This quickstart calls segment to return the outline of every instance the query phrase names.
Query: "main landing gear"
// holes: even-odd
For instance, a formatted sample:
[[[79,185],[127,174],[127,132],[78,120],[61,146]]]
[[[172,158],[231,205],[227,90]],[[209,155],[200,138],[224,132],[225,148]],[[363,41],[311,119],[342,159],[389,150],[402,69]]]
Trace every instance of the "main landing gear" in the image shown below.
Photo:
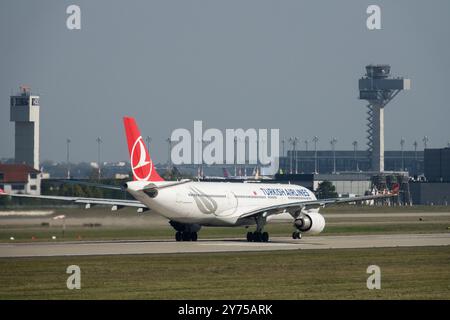
[[[198,237],[198,233],[196,233],[200,230],[201,226],[197,224],[186,224],[178,222],[172,220],[168,222],[170,223],[170,224],[176,231],[175,236],[175,240],[178,241],[197,241]]]
[[[257,231],[253,232],[248,232],[247,235],[247,241],[250,242],[268,242],[269,240],[269,236],[268,232],[260,232]]]
[[[266,218],[265,215],[260,215],[256,217],[255,218],[255,219],[257,227],[255,232],[248,232],[247,235],[247,241],[250,242],[268,242],[269,240],[269,236],[268,232],[263,232],[263,229],[266,222]]]
[[[175,235],[175,240],[178,241],[197,241],[198,237],[198,236],[197,232],[185,232],[177,231]]]

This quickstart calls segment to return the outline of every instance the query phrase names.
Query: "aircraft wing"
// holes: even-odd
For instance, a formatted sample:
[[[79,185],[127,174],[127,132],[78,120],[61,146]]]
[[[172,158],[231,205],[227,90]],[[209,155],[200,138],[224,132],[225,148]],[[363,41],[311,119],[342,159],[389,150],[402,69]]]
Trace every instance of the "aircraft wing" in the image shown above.
[[[308,201],[299,201],[288,203],[270,206],[257,209],[247,212],[241,215],[240,218],[246,218],[254,216],[267,212],[267,215],[283,213],[293,208],[303,209],[322,207],[329,205],[361,201],[374,200],[388,198],[393,197],[399,195],[396,193],[390,193],[386,194],[382,194],[363,196],[358,197],[340,198],[336,198],[320,199]]]
[[[23,198],[30,198],[43,199],[54,200],[65,201],[82,204],[91,205],[106,205],[115,206],[116,208],[123,207],[133,207],[137,208],[148,209],[145,205],[140,202],[136,200],[109,199],[103,198],[87,198],[81,197],[59,196],[36,195],[20,194],[8,194],[4,192],[0,188],[0,196],[9,196]]]
[[[89,182],[88,181],[72,180],[67,179],[60,181],[63,183],[79,185],[83,185],[91,187],[95,187],[99,188],[115,190],[124,190],[121,186],[113,185],[102,184]]]

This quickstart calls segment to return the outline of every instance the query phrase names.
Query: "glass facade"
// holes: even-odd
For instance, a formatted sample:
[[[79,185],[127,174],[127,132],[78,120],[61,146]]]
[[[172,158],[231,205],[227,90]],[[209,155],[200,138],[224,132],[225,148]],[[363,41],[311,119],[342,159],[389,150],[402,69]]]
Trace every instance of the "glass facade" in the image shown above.
[[[311,173],[315,172],[315,163],[317,159],[317,173],[333,173],[334,169],[334,161],[336,161],[336,172],[370,171],[370,160],[368,151],[356,151],[336,150],[334,154],[333,151],[317,151],[317,158],[316,158],[314,150],[310,151],[295,151],[289,150],[286,156],[280,158],[280,167],[284,173],[295,173],[297,168],[297,173]],[[424,174],[424,166],[423,151],[385,151],[385,171],[408,171],[411,176]]]

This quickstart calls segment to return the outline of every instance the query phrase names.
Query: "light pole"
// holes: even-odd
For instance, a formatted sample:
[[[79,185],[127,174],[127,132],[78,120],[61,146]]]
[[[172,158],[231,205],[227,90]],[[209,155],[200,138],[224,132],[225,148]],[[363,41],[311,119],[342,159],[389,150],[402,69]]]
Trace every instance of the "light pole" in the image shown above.
[[[424,136],[422,140],[424,144],[424,149],[428,148],[427,147],[427,146],[429,139],[427,136]]]
[[[167,167],[167,171],[170,172],[171,168],[171,142],[172,142],[170,137],[166,139],[166,141],[168,144],[168,154]]]
[[[359,171],[359,167],[357,159],[357,151],[358,147],[358,143],[355,139],[352,144],[354,148],[354,156],[355,168],[357,172]]]
[[[416,175],[418,170],[417,161],[417,152],[418,142],[416,141],[415,140],[413,144],[414,148],[414,161],[415,173]]]
[[[404,149],[405,139],[402,137],[400,141],[401,149],[401,167],[402,165],[401,171],[402,171],[406,170],[403,168],[405,168],[404,163]]]
[[[234,151],[233,149],[234,157],[234,175],[236,178],[237,174],[237,138],[235,135],[234,140]]]
[[[198,138],[200,139],[197,139],[198,149],[198,162],[199,160],[197,172],[197,177],[200,178],[202,177],[202,166],[203,162],[202,155],[203,142],[202,138]]]
[[[308,162],[306,162],[309,157],[308,156],[308,140],[306,139],[303,141],[305,145],[305,158],[304,162],[305,164]],[[306,168],[306,165],[305,166]],[[305,169],[304,170],[305,172]]]
[[[101,162],[100,158],[101,159],[100,155],[101,153],[100,154],[101,147],[100,147],[102,142],[103,142],[101,138],[102,137],[97,137],[96,141],[98,145],[98,178],[100,181],[101,175],[101,167],[100,160]]]
[[[70,179],[70,147],[71,139],[67,138],[66,140],[67,148],[67,156],[66,154],[67,158],[67,179]]]
[[[315,172],[317,175],[318,171],[318,167],[317,154],[317,143],[319,140],[320,139],[316,136],[314,136],[313,139],[314,144],[315,158]]]
[[[147,147],[147,152],[149,152],[150,148],[150,143],[152,142],[152,138],[149,136],[146,137]]]
[[[260,141],[262,148],[262,150],[266,150],[266,152],[268,151],[268,147],[265,148],[265,145],[267,142],[265,137],[258,137],[259,142]],[[260,156],[258,152],[257,159],[257,174],[259,175],[261,172],[261,165]]]
[[[298,174],[298,155],[296,151],[296,147],[297,143],[299,140],[299,138],[298,137],[294,137],[294,147],[295,163],[295,174]]]
[[[203,166],[204,162],[203,155],[203,150],[207,141],[202,138],[201,139],[201,149],[200,151],[201,155],[200,153],[201,159],[201,175],[202,179],[204,175],[204,170]]]
[[[330,141],[331,147],[332,147],[333,157],[333,172],[335,175],[336,171],[336,164],[335,147],[336,142],[337,144],[337,140],[334,136]]]
[[[292,160],[293,156],[292,153],[292,149],[289,157],[290,163],[290,168],[289,173],[291,174],[293,173],[292,166],[293,162]],[[293,139],[291,138],[288,139],[289,143],[292,143]]]
[[[296,146],[298,139],[299,141],[298,137],[293,137],[289,138],[289,140],[291,143],[293,147],[293,148],[292,152],[294,153],[295,161],[295,174],[299,173],[298,172],[298,165],[296,149]],[[293,173],[292,170],[292,153],[291,156],[291,166],[290,171],[291,175]]]

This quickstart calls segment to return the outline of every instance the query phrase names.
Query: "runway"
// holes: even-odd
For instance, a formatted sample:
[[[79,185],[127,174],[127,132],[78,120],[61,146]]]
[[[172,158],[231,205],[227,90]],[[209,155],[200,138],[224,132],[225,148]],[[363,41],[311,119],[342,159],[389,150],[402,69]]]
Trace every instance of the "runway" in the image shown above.
[[[234,252],[270,251],[275,250],[297,250],[320,249],[365,248],[427,246],[450,246],[450,233],[441,233],[437,234],[409,234],[387,235],[363,235],[341,236],[323,236],[305,237],[299,241],[286,237],[273,237],[269,243],[249,243],[243,239],[200,240],[196,242],[177,242],[169,240],[99,241],[85,242],[33,243],[0,244],[0,258],[23,257],[75,256],[104,255],[149,254]]]

